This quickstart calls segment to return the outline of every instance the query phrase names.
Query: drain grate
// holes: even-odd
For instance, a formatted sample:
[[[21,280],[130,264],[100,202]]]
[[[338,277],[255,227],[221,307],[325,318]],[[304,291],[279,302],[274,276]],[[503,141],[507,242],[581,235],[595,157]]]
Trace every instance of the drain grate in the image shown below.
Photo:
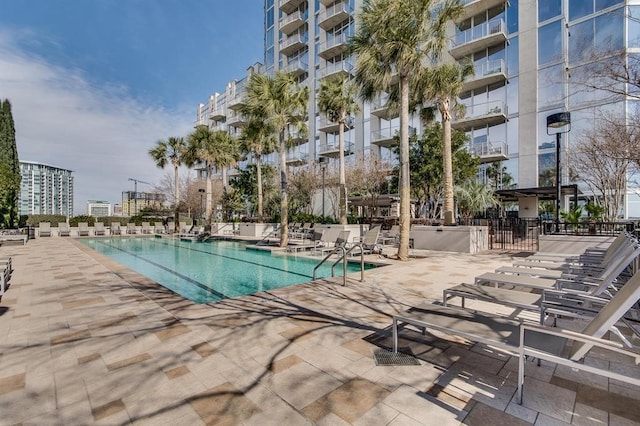
[[[374,351],[374,359],[377,366],[400,366],[417,365],[421,365],[418,359],[410,355],[398,352],[396,353],[382,349]]]

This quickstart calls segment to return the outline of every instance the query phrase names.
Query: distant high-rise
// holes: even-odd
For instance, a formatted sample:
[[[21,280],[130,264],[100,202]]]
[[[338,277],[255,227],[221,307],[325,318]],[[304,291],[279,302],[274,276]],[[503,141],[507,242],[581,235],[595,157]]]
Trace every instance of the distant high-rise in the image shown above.
[[[20,161],[20,170],[22,178],[19,205],[19,215],[49,214],[56,215],[63,215],[69,217],[73,215],[73,180],[72,171],[54,166],[28,161]]]
[[[104,217],[111,216],[111,203],[107,201],[91,200],[87,200],[87,215],[97,217]]]

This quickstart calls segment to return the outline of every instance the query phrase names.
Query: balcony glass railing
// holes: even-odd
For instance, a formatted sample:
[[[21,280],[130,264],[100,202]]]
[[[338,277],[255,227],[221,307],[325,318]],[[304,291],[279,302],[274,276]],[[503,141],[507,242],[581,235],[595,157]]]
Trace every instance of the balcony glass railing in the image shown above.
[[[495,34],[502,33],[506,33],[506,28],[504,20],[501,18],[497,18],[459,33],[455,37],[452,41],[452,47],[457,47],[483,38]]]
[[[306,44],[308,41],[308,34],[295,34],[293,35],[280,40],[280,48],[281,50],[296,44]]]
[[[500,73],[505,73],[505,64],[504,60],[500,59],[495,60],[487,61],[475,67],[475,74],[474,79],[480,79],[492,75]]]
[[[286,72],[307,71],[308,67],[307,63],[299,59],[298,59],[288,63],[284,68],[283,70]]]
[[[283,27],[290,23],[294,21],[299,20],[305,21],[307,19],[308,15],[308,11],[302,12],[298,10],[298,11],[284,17],[280,20],[280,26]]]
[[[478,104],[470,106],[466,106],[465,114],[464,117],[458,119],[457,121],[462,121],[467,119],[478,118],[485,116],[500,114],[507,114],[506,104],[502,101],[494,101],[481,104]]]
[[[323,154],[335,152],[339,152],[339,143],[337,142],[333,142],[335,143],[331,143],[320,145],[319,145],[318,149],[318,153]],[[344,142],[344,147],[345,151],[349,152],[352,150],[353,146],[353,142],[347,141]]]
[[[346,61],[342,61],[338,62],[333,63],[327,62],[326,66],[320,71],[320,76],[323,77],[337,73],[342,72],[350,73],[353,69],[353,65]]]
[[[345,13],[351,15],[354,10],[352,6],[348,4],[342,3],[338,3],[328,8],[327,8],[321,13],[319,15],[318,22],[322,22],[333,16],[338,14]]]
[[[468,151],[472,154],[480,157],[497,156],[508,156],[507,148],[507,144],[505,142],[491,141],[476,143],[472,143],[469,147]]]
[[[400,126],[393,126],[393,127],[377,130],[371,132],[371,138],[372,142],[384,140],[388,140],[392,139],[397,136],[399,137],[400,133]],[[409,135],[412,136],[416,134],[417,130],[416,128],[409,126]]]
[[[329,39],[321,45],[320,51],[325,51],[336,46],[338,46],[342,44],[346,44],[348,42],[349,36],[346,34],[340,34]]]

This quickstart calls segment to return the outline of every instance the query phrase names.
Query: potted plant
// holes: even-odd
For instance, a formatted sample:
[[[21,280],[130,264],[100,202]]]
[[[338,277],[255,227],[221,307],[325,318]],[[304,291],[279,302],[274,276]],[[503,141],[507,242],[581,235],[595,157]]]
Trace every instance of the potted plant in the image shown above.
[[[604,214],[604,206],[595,203],[595,202],[591,200],[585,205],[585,209],[589,217],[589,235],[596,235],[596,223],[601,222]]]
[[[569,211],[562,211],[560,214],[563,220],[567,223],[574,225],[574,231],[575,235],[579,235],[579,223],[581,219],[583,211],[583,207],[578,205],[573,205]]]

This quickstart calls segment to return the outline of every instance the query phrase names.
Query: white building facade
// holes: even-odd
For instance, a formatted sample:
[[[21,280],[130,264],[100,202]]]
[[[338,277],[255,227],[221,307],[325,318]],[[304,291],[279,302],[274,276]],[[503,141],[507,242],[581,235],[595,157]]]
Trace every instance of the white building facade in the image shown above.
[[[547,134],[546,117],[554,113],[569,111],[572,116],[571,131],[562,135],[560,160],[563,165],[572,142],[577,140],[603,112],[628,114],[633,107],[632,101],[619,97],[605,96],[576,84],[576,78],[594,62],[593,58],[608,51],[623,51],[630,55],[640,53],[640,0],[623,0],[462,0],[465,14],[450,29],[448,60],[473,61],[476,74],[467,80],[460,100],[466,107],[465,115],[455,119],[451,127],[464,131],[469,137],[468,149],[480,158],[479,179],[487,181],[487,167],[496,162],[512,177],[512,185],[517,188],[551,187],[555,185],[555,136]],[[300,83],[310,87],[308,138],[293,137],[297,144],[287,152],[287,164],[292,167],[305,166],[324,157],[331,162],[338,158],[338,126],[318,112],[316,96],[320,80],[337,75],[352,76],[355,59],[348,54],[347,45],[357,26],[356,16],[362,4],[362,0],[265,0],[264,64],[257,64],[249,68],[249,72],[271,72],[281,69],[293,72]],[[394,166],[398,162],[392,151],[400,120],[385,108],[386,97],[382,93],[380,98],[371,104],[361,105],[361,111],[352,121],[352,127],[345,135],[347,162],[379,160]],[[224,90],[211,96],[207,104],[199,104],[196,124],[229,131],[233,136],[238,134],[245,120],[235,111],[242,103],[245,78],[231,81]],[[640,198],[630,187],[622,215],[626,217],[640,217]],[[519,198],[521,216],[537,217],[538,212],[537,198]],[[561,185],[571,184],[568,167],[561,167]],[[410,124],[413,131],[421,133],[421,121],[414,114]],[[568,208],[569,198],[563,197],[562,208]]]
[[[112,212],[111,207],[111,203],[107,201],[91,200],[87,200],[87,215],[97,217],[104,217],[111,216]]]
[[[19,207],[19,215],[26,215],[43,214],[62,215],[69,217],[73,216],[73,180],[72,171],[51,165],[28,161],[20,161],[20,170],[22,179],[21,184]]]

